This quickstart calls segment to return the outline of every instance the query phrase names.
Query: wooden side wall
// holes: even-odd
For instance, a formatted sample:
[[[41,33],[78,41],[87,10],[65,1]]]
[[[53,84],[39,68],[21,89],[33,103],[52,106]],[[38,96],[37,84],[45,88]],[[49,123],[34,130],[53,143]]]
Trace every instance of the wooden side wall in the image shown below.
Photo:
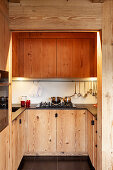
[[[0,70],[7,70],[8,72],[9,63],[7,62],[9,62],[8,58],[9,42],[10,39],[9,26],[8,10],[8,4],[7,0],[0,0]]]
[[[0,70],[9,71],[10,73],[10,56],[12,55],[9,55],[10,36],[9,25],[9,5],[7,0],[0,0]],[[11,156],[10,149],[10,125],[9,125],[1,132],[0,133],[0,170],[10,170],[10,160]],[[12,115],[11,114],[11,106],[9,110],[9,115]],[[10,91],[11,85],[9,88],[9,97],[10,95]],[[9,117],[9,123],[10,121],[10,116]],[[10,102],[9,103],[10,105]]]
[[[111,0],[105,0],[104,4],[103,5],[103,20],[102,39],[102,170],[112,170],[113,168],[113,1]]]
[[[112,23],[113,19],[112,17],[113,5],[112,0],[105,0],[104,3],[93,3],[89,0],[70,0],[72,1],[60,0],[56,1],[48,0],[39,1],[35,0],[21,0],[21,4],[16,4],[10,3],[10,13],[9,11],[10,19],[10,29],[13,30],[23,30],[23,29],[27,30],[48,29],[75,29],[84,30],[82,29],[92,30],[96,29],[97,30],[102,29],[102,54],[103,52],[102,59],[102,95],[101,92],[101,85],[97,88],[100,88],[100,92],[99,96],[100,100],[102,96],[102,115],[101,112],[101,101],[99,100],[98,111],[98,118],[97,122],[98,136],[98,147],[97,170],[113,170],[113,159],[112,155],[113,151],[113,97],[113,55],[112,57],[113,47],[112,48],[113,41],[112,37],[113,31]],[[100,82],[101,80],[101,72],[100,74]],[[103,131],[102,136],[100,135]],[[101,69],[101,64],[99,68]],[[100,160],[102,156],[102,161]],[[102,142],[102,147],[101,145]],[[102,153],[101,151],[102,148]]]

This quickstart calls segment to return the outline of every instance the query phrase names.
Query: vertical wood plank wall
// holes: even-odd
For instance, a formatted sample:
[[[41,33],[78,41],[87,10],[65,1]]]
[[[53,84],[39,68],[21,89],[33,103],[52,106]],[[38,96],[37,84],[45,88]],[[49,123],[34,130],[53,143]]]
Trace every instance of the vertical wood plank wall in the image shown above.
[[[102,138],[102,161],[103,163],[101,167],[101,154],[98,150],[98,170],[112,170],[113,166],[112,156],[113,144],[113,115],[113,97],[112,93],[113,89],[113,60],[112,51],[113,53],[112,46],[112,7],[112,0],[105,0],[103,4],[92,4],[92,2],[88,0],[75,0],[77,1],[72,0],[67,2],[63,0],[54,1],[50,0],[39,1],[35,0],[34,1],[28,0],[22,0],[21,5],[10,3],[10,30],[21,30],[26,29],[24,30],[45,29],[77,29],[81,30],[84,29],[91,30],[98,29],[96,30],[102,29],[102,44],[103,54],[102,58],[103,62],[102,69],[103,69],[102,78],[103,76],[102,85],[102,116],[101,113],[101,101],[99,104],[98,116],[97,128],[99,129],[100,137],[98,135],[98,143],[99,143],[98,147],[101,153],[101,127],[101,117],[102,119],[102,131],[104,132]],[[2,49],[2,44],[0,44],[0,49]],[[0,15],[1,19],[0,21],[4,20]],[[3,29],[1,26],[0,30],[3,31]],[[3,13],[3,8],[0,9]],[[22,14],[24,10],[24,15]],[[31,10],[35,8],[35,10]],[[0,5],[1,8],[1,2]],[[103,18],[103,23],[102,21]]]
[[[0,3],[0,70],[9,71],[10,71],[10,56],[12,55],[9,55],[10,37],[9,24],[8,1],[6,0],[1,0]],[[9,110],[9,126],[8,126],[1,132],[0,133],[0,169],[3,170],[9,170],[11,169],[10,164],[11,166],[10,157],[11,159],[10,146],[10,126],[11,118],[10,120],[11,110],[12,108],[10,107]],[[10,106],[11,98],[10,97],[10,90],[11,86],[9,86],[9,96],[10,100],[9,105]],[[11,77],[10,73],[9,76]]]
[[[8,12],[8,2],[6,2],[6,0],[5,0],[1,2],[0,0],[0,70],[7,70],[7,71],[9,70],[8,66],[9,66],[8,62],[9,62],[8,58],[9,42],[10,36],[9,31],[9,27]]]
[[[113,168],[113,43],[113,7],[113,1],[111,0],[105,0],[105,1],[103,5],[103,15],[102,34],[102,133],[102,170],[112,170]]]

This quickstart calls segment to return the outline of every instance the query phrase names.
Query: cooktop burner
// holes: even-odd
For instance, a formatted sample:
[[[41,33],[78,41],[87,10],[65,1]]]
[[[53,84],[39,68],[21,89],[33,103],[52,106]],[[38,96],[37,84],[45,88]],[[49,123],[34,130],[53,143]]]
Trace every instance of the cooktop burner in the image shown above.
[[[56,104],[49,102],[41,102],[40,104],[35,107],[42,108],[72,108],[73,106],[73,104],[71,103],[72,102],[68,103],[63,102]]]

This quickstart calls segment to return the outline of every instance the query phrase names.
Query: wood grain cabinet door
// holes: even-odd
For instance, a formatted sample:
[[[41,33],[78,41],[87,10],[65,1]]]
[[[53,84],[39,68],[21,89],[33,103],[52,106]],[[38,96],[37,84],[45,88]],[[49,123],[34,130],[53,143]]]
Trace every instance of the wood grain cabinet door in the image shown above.
[[[18,153],[18,157],[19,163],[21,161],[23,156],[25,152],[25,123],[26,119],[25,121],[25,115],[26,111],[24,111],[18,118],[18,149],[19,147]]]
[[[25,152],[25,112],[26,112],[25,110],[22,114],[17,117],[17,119],[15,119],[12,123],[12,170],[18,169],[18,167]]]
[[[12,170],[14,170],[18,168],[20,162],[18,161],[20,161],[19,158],[19,141],[18,137],[19,135],[19,118],[18,118],[12,122]]]
[[[73,60],[72,62],[73,58],[73,40],[71,39],[57,39],[57,77],[60,78],[67,78],[72,77],[72,66]]]
[[[82,38],[80,39],[58,39],[57,42],[57,77],[64,78],[72,78],[76,77],[79,78],[92,77],[96,77],[97,75],[96,66],[97,68],[96,59],[96,44],[94,39],[90,38]]]
[[[22,64],[22,69],[24,73],[24,77],[35,78],[52,78],[56,77],[56,40],[54,39],[24,39],[24,50],[21,46],[21,49],[19,50],[23,49],[23,53],[22,51],[24,57],[20,59],[22,60],[24,60],[20,62],[25,64]],[[22,43],[21,44],[22,46]]]
[[[94,163],[93,164],[95,168],[95,170],[97,170],[97,121],[95,117],[93,118],[95,123],[94,124]]]
[[[27,137],[27,154],[36,154],[45,155],[49,154],[50,155],[54,155],[56,152],[56,124],[55,111],[49,110],[29,110],[28,113],[28,120]]]
[[[88,144],[87,142],[88,146],[87,144],[88,150],[88,154],[93,165],[93,161],[94,157],[93,155],[94,153],[94,149],[93,146],[94,148],[93,139],[93,127],[91,123],[92,119],[93,121],[93,116],[88,110],[87,113],[87,133],[88,137],[87,135],[88,140]]]
[[[13,43],[12,49],[13,77],[17,77],[40,78],[75,78],[96,77],[97,75],[97,51],[96,34],[80,33],[68,33],[70,34],[60,33],[13,33],[12,41]]]
[[[85,131],[86,131],[86,126],[85,113],[87,113],[83,110],[78,110],[80,111],[74,110],[60,110],[59,112],[58,110],[57,127],[57,152],[61,154],[82,154],[87,153],[87,147]]]

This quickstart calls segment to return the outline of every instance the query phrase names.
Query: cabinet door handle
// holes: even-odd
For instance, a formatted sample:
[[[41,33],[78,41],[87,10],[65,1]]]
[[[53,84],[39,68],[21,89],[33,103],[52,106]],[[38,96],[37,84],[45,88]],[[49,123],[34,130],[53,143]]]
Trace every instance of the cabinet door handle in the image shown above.
[[[20,120],[19,118],[19,124],[23,123],[22,122],[21,118]]]
[[[55,115],[56,119],[58,117],[58,113],[56,113]]]

